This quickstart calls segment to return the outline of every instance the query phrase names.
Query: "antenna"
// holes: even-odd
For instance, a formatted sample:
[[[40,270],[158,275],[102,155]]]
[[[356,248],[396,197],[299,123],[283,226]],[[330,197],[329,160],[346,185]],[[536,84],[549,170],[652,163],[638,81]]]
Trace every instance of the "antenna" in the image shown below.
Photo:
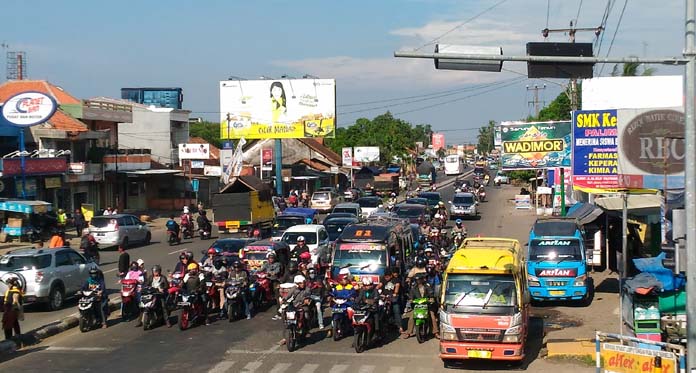
[[[26,78],[27,65],[26,52],[22,51],[8,51],[6,61],[7,59],[7,68],[6,66],[7,73],[6,78],[9,80],[22,80]],[[9,47],[3,43],[2,45],[3,49]]]

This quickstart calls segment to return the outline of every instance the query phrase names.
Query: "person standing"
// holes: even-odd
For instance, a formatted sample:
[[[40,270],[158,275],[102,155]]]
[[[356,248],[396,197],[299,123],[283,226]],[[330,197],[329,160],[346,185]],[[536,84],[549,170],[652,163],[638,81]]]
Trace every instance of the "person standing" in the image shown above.
[[[76,236],[78,236],[78,237],[82,235],[85,228],[87,228],[85,217],[82,213],[80,209],[75,209],[75,212],[73,216],[73,223],[75,227],[76,232]]]
[[[58,229],[63,232],[65,232],[65,230],[67,222],[67,215],[63,209],[59,209],[57,213],[57,218],[56,216]]]
[[[119,254],[118,265],[118,270],[120,278],[124,278],[128,272],[129,271],[130,263],[130,257],[123,246],[119,246],[118,251],[120,255]]]
[[[10,339],[13,335],[13,330],[15,336],[19,336],[21,333],[19,321],[23,320],[23,293],[20,287],[19,281],[17,277],[12,277],[6,281],[8,288],[4,296],[3,312],[2,322],[5,338]]]

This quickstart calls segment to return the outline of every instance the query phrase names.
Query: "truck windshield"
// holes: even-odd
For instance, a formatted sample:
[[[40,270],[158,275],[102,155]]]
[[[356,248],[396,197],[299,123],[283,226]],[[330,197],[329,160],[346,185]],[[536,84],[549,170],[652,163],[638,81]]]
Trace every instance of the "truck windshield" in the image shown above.
[[[274,229],[284,231],[291,227],[296,225],[305,223],[305,219],[301,217],[281,217],[277,217],[274,225]]]
[[[445,292],[445,308],[454,311],[466,312],[473,308],[480,311],[484,306],[488,308],[501,307],[512,307],[517,305],[515,286],[515,282],[513,277],[509,275],[462,274],[449,274],[447,278]]]
[[[567,260],[574,261],[578,261],[582,260],[582,255],[580,246],[580,242],[576,239],[546,239],[542,240],[532,240],[529,246],[529,257],[531,261],[563,261]]]
[[[343,267],[349,265],[353,268],[358,267],[385,265],[385,261],[386,251],[385,246],[379,243],[364,243],[342,242],[337,244],[336,249],[334,253],[333,264],[334,267]],[[370,268],[370,270],[364,269],[369,272],[374,269]]]

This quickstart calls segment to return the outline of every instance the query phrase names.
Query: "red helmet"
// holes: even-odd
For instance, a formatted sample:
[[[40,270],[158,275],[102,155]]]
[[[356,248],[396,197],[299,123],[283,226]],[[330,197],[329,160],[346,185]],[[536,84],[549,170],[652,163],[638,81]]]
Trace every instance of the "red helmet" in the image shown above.
[[[308,252],[304,252],[299,255],[300,260],[305,261],[310,261],[311,259],[311,254]]]
[[[207,254],[215,254],[217,253],[215,249],[211,247],[211,248],[208,249]]]

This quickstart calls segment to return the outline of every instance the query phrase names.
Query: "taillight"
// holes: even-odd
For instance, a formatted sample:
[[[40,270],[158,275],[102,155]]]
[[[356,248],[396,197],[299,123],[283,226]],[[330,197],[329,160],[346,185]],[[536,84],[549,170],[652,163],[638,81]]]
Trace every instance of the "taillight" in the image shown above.
[[[41,271],[37,271],[35,277],[35,281],[36,283],[40,283],[43,279],[44,277],[44,273]]]

